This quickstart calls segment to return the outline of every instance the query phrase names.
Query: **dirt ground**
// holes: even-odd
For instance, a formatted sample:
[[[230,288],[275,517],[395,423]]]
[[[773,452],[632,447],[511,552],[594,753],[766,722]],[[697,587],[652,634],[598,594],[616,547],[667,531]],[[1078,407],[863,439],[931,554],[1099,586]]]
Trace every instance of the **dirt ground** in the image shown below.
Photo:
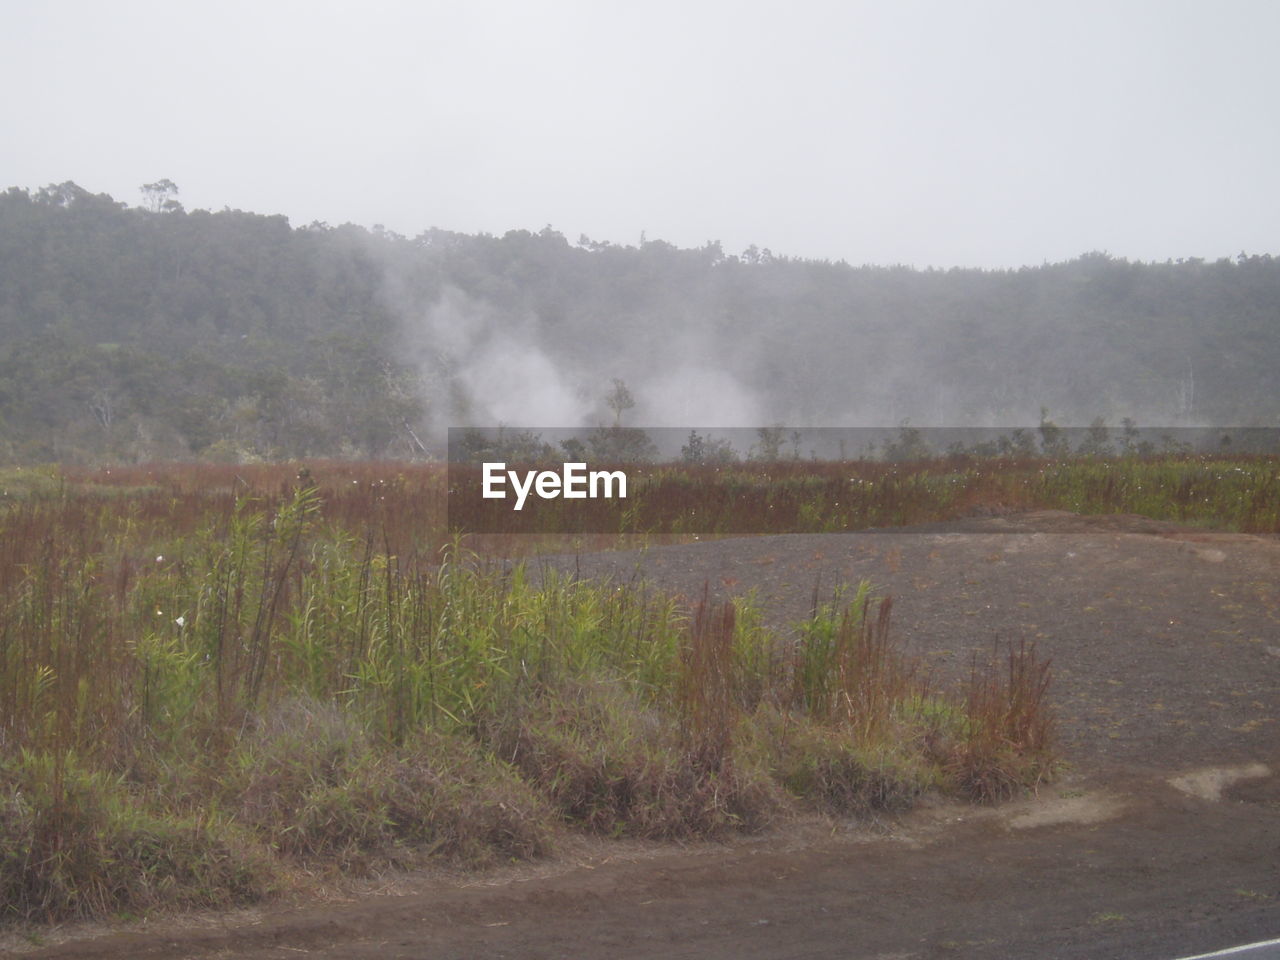
[[[402,877],[383,892],[216,917],[176,918],[114,931],[88,927],[47,932],[47,947],[8,946],[27,957],[391,958],[1135,958],[1177,957],[1280,935],[1280,538],[1209,534],[1134,517],[1085,518],[1048,511],[889,532],[731,539],[553,561],[582,575],[638,579],[691,596],[755,591],[773,621],[785,627],[839,583],[866,579],[894,599],[894,630],[944,678],[959,676],[997,641],[1032,640],[1053,662],[1053,691],[1068,773],[1033,797],[993,809],[934,803],[893,821],[871,824],[793,823],[760,838],[686,847],[570,841],[558,861],[478,876]]]

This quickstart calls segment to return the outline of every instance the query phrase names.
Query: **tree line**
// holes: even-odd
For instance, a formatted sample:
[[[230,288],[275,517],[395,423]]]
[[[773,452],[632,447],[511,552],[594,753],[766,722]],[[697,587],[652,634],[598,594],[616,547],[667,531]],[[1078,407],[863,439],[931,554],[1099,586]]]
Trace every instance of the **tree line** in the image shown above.
[[[174,183],[146,184],[137,206],[67,183],[0,193],[0,460],[284,459],[303,456],[414,457],[434,451],[441,426],[484,422],[486,413],[469,360],[482,342],[509,339],[543,358],[549,370],[582,388],[582,421],[619,427],[622,413],[607,403],[610,383],[625,383],[642,409],[672,370],[716,386],[727,376],[768,423],[834,427],[852,423],[1026,426],[1033,430],[1046,407],[1060,423],[1082,426],[1102,418],[1172,425],[1280,426],[1280,262],[1265,253],[1215,261],[1132,262],[1095,251],[1066,262],[1012,270],[920,269],[788,258],[755,247],[728,255],[717,242],[686,250],[658,240],[627,246],[565,237],[553,229],[472,235],[433,228],[408,238],[376,226],[292,225],[282,215],[184,209]],[[467,309],[440,312],[446,301]]]

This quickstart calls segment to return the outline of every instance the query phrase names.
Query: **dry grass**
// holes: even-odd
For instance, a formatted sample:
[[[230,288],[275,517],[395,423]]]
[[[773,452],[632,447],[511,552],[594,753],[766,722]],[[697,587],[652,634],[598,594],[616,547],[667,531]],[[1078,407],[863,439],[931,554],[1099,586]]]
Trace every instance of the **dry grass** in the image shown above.
[[[951,746],[944,768],[960,790],[978,802],[1000,801],[1052,777],[1055,765],[1053,716],[1046,703],[1050,682],[1050,662],[1037,656],[1034,644],[1021,643],[1009,647],[1002,664],[997,657],[980,664],[975,659],[963,701],[968,735]]]
[[[999,674],[978,673],[966,696],[942,696],[892,641],[890,601],[875,602],[866,584],[819,604],[793,638],[768,631],[749,601],[686,608],[637,584],[623,588],[546,574],[537,582],[488,562],[468,540],[440,540],[438,469],[315,463],[251,468],[144,468],[79,475],[0,507],[0,846],[5,917],[50,919],[181,905],[224,905],[262,897],[300,871],[366,873],[437,857],[479,863],[543,855],[563,825],[607,835],[687,838],[758,829],[797,802],[851,814],[901,808],[925,789],[949,789],[992,800],[1048,775],[1052,759],[1044,667],[1023,650]]]

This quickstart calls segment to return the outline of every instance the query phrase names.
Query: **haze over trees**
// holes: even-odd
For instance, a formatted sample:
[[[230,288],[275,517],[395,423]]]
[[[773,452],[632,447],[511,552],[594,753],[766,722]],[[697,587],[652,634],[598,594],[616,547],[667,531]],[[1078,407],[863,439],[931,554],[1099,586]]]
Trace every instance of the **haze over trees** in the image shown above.
[[[176,184],[162,180],[144,187],[139,207],[68,184],[0,193],[0,459],[11,461],[186,458],[237,459],[313,456],[404,457],[432,448],[445,425],[598,426],[820,426],[916,424],[1036,427],[1044,407],[1064,426],[1130,419],[1144,425],[1280,425],[1280,262],[1269,255],[1147,264],[1091,252],[1069,262],[1004,271],[926,270],[793,259],[752,247],[735,256],[714,243],[686,250],[655,240],[628,247],[566,238],[552,229],[471,236],[434,228],[410,239],[376,227],[291,226],[283,216],[183,209]]]

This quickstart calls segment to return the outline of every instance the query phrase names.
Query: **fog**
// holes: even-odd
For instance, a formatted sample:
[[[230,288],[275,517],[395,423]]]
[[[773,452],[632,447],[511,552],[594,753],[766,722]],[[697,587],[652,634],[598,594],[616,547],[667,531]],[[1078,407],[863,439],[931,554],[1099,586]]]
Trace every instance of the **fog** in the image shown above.
[[[611,422],[615,416],[605,401],[615,379],[631,385],[635,405],[626,412],[627,421],[669,427],[698,423],[727,427],[747,427],[767,423],[767,412],[730,369],[715,364],[712,358],[726,354],[709,339],[704,318],[690,317],[691,327],[657,351],[638,356],[628,351],[624,337],[605,335],[588,348],[577,366],[566,359],[557,345],[545,342],[536,312],[507,312],[448,285],[434,302],[413,306],[401,295],[393,297],[406,353],[419,365],[427,408],[436,412],[435,435],[451,423],[579,427]]]
[[[508,316],[450,286],[421,316],[420,321],[404,317],[404,339],[423,366],[423,383],[436,387],[429,408],[449,410],[451,417],[460,416],[486,424],[539,423],[575,426],[583,419],[588,395],[576,372],[560,369],[539,344],[535,317]]]
[[[1036,427],[1044,418],[1065,427],[1085,427],[1100,416],[1114,427],[1125,418],[1152,428],[1280,423],[1269,357],[1274,334],[1266,332],[1280,282],[1272,257],[1143,265],[1094,252],[1062,264],[1012,271],[933,271],[853,267],[708,248],[682,250],[657,241],[627,248],[569,241],[545,230],[538,234],[396,241],[402,257],[388,257],[385,240],[370,246],[403,347],[401,355],[415,364],[437,440],[447,426],[582,427],[620,423],[653,428],[804,427]],[[615,410],[608,401],[620,381],[634,402]]]
[[[173,276],[109,249],[113,229],[82,210],[94,233],[1,320],[20,338],[56,327],[95,349],[142,342],[171,357],[190,349],[224,366],[223,407],[197,402],[166,420],[138,399],[132,417],[142,449],[197,450],[217,435],[230,454],[345,449],[374,454],[416,452],[415,429],[440,437],[448,425],[719,427],[1037,426],[1042,417],[1081,427],[1100,417],[1171,427],[1280,423],[1274,383],[1276,272],[1267,256],[1280,246],[1280,126],[1274,122],[1280,6],[1268,1],[1091,0],[1056,6],[1010,0],[762,3],[430,2],[52,2],[4,5],[7,44],[0,77],[12,95],[0,131],[0,187],[64,183],[136,204],[140,184],[173,180],[186,211],[228,214],[142,228],[130,242],[182,261]],[[95,353],[95,382],[64,403],[78,422],[75,450],[103,444],[88,404],[118,372]],[[326,338],[345,334],[367,354],[368,366],[314,368]],[[241,369],[269,363],[289,373],[269,389],[240,383]],[[95,316],[100,293],[72,282],[88,269],[115,298]],[[242,264],[231,252],[244,242],[271,265]],[[241,210],[289,218],[265,231]],[[619,383],[634,401],[622,411],[608,404]],[[134,278],[127,298],[112,285],[122,271]],[[23,422],[35,423],[50,404],[33,402]],[[15,257],[14,276],[34,275]]]
[[[228,0],[191,2],[52,0],[41,4],[3,3],[6,41],[0,80],[10,92],[0,130],[0,181],[30,186],[70,180],[126,200],[162,176],[181,184],[187,207],[283,212],[294,222],[382,224],[409,237],[430,226],[471,233],[554,227],[566,235],[634,245],[642,235],[690,248],[717,239],[731,252],[756,244],[787,255],[886,265],[1010,267],[1069,259],[1091,249],[1144,260],[1271,251],[1280,219],[1280,125],[1274,124],[1273,92],[1280,87],[1280,6],[1265,0],[1085,0],[1065,5],[1008,0],[766,3],[753,0],[645,3],[389,0],[368,3]]]

